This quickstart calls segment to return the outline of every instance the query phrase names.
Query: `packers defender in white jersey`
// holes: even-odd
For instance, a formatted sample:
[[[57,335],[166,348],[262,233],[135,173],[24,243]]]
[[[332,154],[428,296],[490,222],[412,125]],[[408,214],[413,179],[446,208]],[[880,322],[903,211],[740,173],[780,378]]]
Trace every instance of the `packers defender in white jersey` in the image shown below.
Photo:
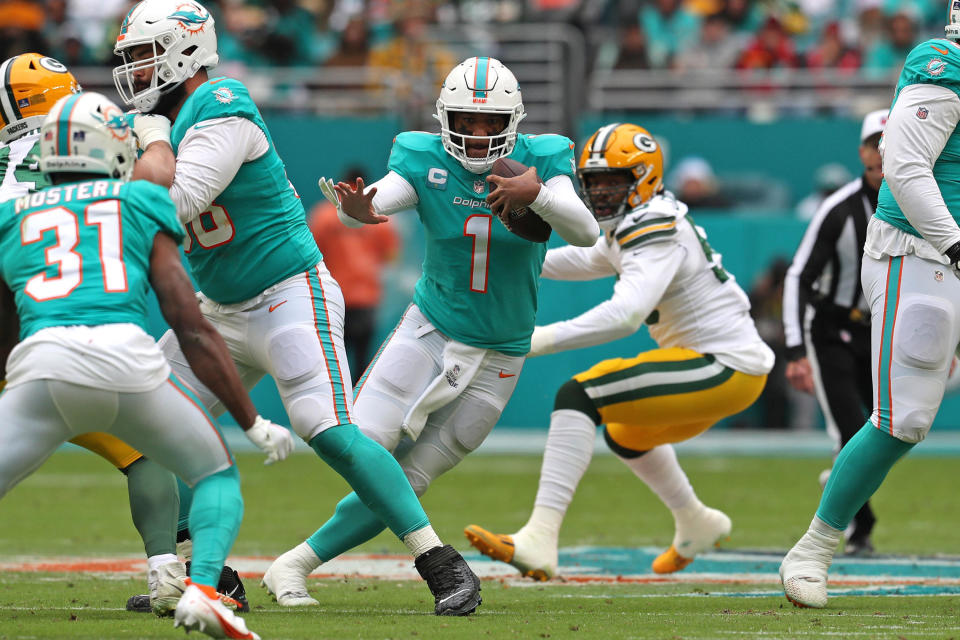
[[[58,99],[79,91],[79,84],[67,68],[55,59],[36,53],[24,53],[0,63],[0,135],[0,201],[13,200],[49,186],[49,180],[40,170],[40,125]],[[145,604],[143,609],[161,614],[171,614],[183,589],[184,566],[177,561],[173,526],[178,510],[177,484],[173,474],[114,436],[106,433],[88,433],[72,438],[71,442],[96,453],[110,462],[127,477],[133,523],[143,539],[148,562],[148,595],[138,596]]]
[[[207,75],[219,61],[214,19],[200,3],[180,0],[145,0],[135,5],[123,20],[114,51],[124,62],[113,71],[117,89],[131,107],[172,119],[172,129],[158,123],[153,134],[173,143],[168,159],[150,163],[169,188],[180,219],[187,227],[186,255],[200,290],[201,310],[223,336],[248,389],[268,374],[274,379],[293,428],[325,462],[334,468],[407,546],[435,598],[436,615],[468,615],[480,604],[479,581],[455,549],[441,543],[400,467],[386,450],[358,430],[343,340],[344,301],[339,286],[327,270],[306,223],[305,212],[261,116],[246,87],[238,80]],[[175,335],[168,333],[160,342],[176,374],[194,387],[205,405],[218,415],[225,408],[191,370]],[[267,573],[263,584],[282,602],[308,597],[305,589],[289,591]]]
[[[590,137],[580,156],[579,170],[586,201],[605,232],[592,248],[564,247],[548,251],[542,276],[560,280],[585,280],[617,276],[612,298],[575,318],[534,329],[530,357],[595,345],[632,335],[645,323],[659,348],[634,356],[603,361],[574,376],[557,391],[534,510],[527,524],[513,535],[494,534],[474,524],[464,530],[473,545],[487,555],[515,566],[525,575],[544,581],[557,572],[557,545],[561,523],[578,484],[591,459],[596,426],[605,425],[604,436],[612,451],[660,497],[673,514],[676,526],[673,545],[653,562],[654,572],[667,573],[685,568],[696,555],[730,534],[731,521],[724,513],[701,504],[679,464],[671,444],[692,438],[721,419],[748,408],[761,393],[775,356],[760,338],[749,314],[749,301],[687,213],[687,207],[662,188],[663,162],[660,145],[644,128],[631,124],[611,123]]]
[[[185,580],[175,609],[175,626],[197,629],[215,637],[258,639],[219,599],[214,587],[240,524],[243,508],[237,467],[216,425],[192,393],[172,372],[156,343],[146,332],[148,291],[153,288],[166,320],[184,341],[185,352],[201,379],[212,387],[248,435],[268,453],[268,461],[282,460],[294,447],[287,430],[258,417],[220,336],[202,317],[180,260],[178,243],[184,237],[167,190],[145,181],[129,181],[136,157],[135,135],[120,109],[98,93],[66,95],[55,104],[40,128],[40,166],[53,185],[0,205],[0,374],[6,373],[10,384],[0,400],[0,497],[30,473],[70,437],[101,430],[140,449],[178,475],[197,492],[189,518],[196,537],[192,579]]]
[[[396,136],[386,175],[364,192],[363,184],[320,182],[346,224],[377,223],[398,212],[415,208],[426,235],[426,255],[412,303],[359,382],[355,407],[363,431],[396,455],[418,495],[483,442],[496,423],[516,385],[535,323],[540,270],[547,246],[512,235],[491,212],[506,204],[509,209],[529,205],[567,241],[582,246],[593,245],[600,228],[577,196],[571,179],[574,168],[572,141],[559,135],[519,135],[516,127],[525,114],[517,80],[505,66],[493,58],[475,57],[460,63],[446,78],[436,106],[441,133],[407,132]],[[352,494],[340,502],[333,517],[302,544],[278,558],[268,572],[283,576],[299,589],[312,569],[378,534],[385,524]],[[525,174],[507,179],[489,175],[490,168],[499,157],[508,157],[530,167]]]
[[[810,528],[781,561],[780,576],[787,599],[799,606],[819,608],[827,605],[827,574],[833,555],[854,515],[877,490],[894,464],[925,438],[941,404],[960,338],[960,95],[960,2],[949,0],[945,37],[919,43],[907,56],[901,71],[880,145],[883,173],[876,212],[868,224],[862,266],[862,288],[871,308],[871,354],[874,400],[872,416],[838,454]]]

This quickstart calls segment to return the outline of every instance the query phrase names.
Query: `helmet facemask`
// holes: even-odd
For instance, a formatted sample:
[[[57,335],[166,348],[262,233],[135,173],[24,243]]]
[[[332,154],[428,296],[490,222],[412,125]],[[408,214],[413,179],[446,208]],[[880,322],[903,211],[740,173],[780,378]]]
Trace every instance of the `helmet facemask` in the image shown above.
[[[956,0],[948,0],[948,20],[945,29],[945,38],[955,42],[960,41],[960,1]]]
[[[601,169],[587,170],[579,169],[578,174],[582,188],[582,196],[585,203],[603,229],[608,230],[616,227],[620,220],[632,207],[630,203],[631,195],[635,193],[639,180],[633,176],[633,172],[627,169]]]

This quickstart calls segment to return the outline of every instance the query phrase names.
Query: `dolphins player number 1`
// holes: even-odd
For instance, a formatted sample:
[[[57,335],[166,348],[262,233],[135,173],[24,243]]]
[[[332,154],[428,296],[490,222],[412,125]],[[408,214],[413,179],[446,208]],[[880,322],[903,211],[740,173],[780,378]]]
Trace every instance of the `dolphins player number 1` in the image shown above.
[[[468,217],[464,224],[464,236],[473,236],[473,244],[471,258],[470,290],[479,293],[487,293],[487,286],[489,255],[489,245],[491,232],[492,216],[487,214],[476,214]]]

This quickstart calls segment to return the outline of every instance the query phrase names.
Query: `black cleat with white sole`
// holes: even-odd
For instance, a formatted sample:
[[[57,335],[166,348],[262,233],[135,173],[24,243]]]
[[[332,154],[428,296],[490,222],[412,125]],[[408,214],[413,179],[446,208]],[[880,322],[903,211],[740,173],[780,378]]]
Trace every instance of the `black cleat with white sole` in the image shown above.
[[[415,559],[415,566],[420,575],[427,583],[435,599],[435,615],[464,616],[473,613],[482,601],[480,594],[480,581],[459,553],[449,544],[429,550]]]
[[[250,608],[244,586],[239,576],[237,571],[226,565],[222,569],[216,589],[221,598],[221,602],[230,609],[245,613],[249,612]],[[186,571],[189,576],[191,561],[186,561]]]

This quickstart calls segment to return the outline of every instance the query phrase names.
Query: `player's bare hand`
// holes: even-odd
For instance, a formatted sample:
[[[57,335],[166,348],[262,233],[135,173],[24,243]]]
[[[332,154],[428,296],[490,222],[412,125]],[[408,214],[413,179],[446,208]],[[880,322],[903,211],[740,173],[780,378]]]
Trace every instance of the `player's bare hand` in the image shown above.
[[[807,393],[814,393],[814,385],[811,365],[808,359],[805,357],[798,360],[788,363],[786,369],[786,376],[790,384],[799,391]]]
[[[527,207],[536,199],[540,192],[541,186],[535,167],[531,166],[528,170],[521,175],[510,178],[492,175],[487,176],[486,180],[490,185],[491,190],[487,197],[486,201],[494,213]]]
[[[373,198],[377,191],[375,187],[364,193],[365,186],[363,179],[358,177],[354,185],[340,181],[333,187],[339,199],[341,210],[349,216],[366,224],[380,224],[388,221],[387,217],[375,213],[372,202]]]

